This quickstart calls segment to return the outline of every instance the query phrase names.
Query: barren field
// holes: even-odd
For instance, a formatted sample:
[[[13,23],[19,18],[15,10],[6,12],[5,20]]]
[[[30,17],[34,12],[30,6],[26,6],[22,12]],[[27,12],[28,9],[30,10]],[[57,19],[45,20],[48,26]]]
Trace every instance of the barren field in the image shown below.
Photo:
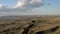
[[[6,17],[2,16],[4,17],[0,17],[0,34],[60,34],[60,16],[4,16]]]

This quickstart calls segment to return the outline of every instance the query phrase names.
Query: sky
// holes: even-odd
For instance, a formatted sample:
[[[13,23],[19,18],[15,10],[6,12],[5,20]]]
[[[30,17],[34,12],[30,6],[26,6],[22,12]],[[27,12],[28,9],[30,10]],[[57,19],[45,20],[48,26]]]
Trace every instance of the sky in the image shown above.
[[[0,0],[0,16],[13,15],[60,15],[60,0]]]

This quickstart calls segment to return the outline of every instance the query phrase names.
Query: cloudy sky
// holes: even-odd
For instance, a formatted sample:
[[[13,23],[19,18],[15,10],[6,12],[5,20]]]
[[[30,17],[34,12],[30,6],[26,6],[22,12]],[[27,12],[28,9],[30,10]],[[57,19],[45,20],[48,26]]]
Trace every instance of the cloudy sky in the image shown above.
[[[0,0],[0,16],[11,15],[60,15],[60,0]]]

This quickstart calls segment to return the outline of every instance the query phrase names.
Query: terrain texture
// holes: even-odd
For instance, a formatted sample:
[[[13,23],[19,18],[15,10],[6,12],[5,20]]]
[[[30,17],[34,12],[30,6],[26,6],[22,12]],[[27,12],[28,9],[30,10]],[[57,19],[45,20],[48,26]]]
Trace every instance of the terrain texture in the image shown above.
[[[14,16],[16,17],[11,18],[13,17],[8,18],[8,17],[3,18],[5,17],[0,18],[0,34],[60,34],[60,16],[37,16],[39,17],[35,16],[34,17],[32,16],[28,16],[30,17],[26,16],[20,17],[16,16],[18,17]]]

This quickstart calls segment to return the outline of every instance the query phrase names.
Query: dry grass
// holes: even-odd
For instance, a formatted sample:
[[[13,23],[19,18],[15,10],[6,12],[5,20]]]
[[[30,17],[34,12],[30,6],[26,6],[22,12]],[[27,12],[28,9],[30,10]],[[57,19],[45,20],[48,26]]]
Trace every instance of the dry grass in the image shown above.
[[[28,34],[36,34],[37,32],[40,32],[43,31],[43,34],[60,34],[60,16],[41,16],[41,17],[34,17],[34,18],[30,18],[30,17],[22,19],[16,17],[17,18],[7,19],[6,20],[4,19],[4,20],[0,20],[0,34],[22,34],[24,30],[24,29],[29,29],[29,31],[27,31]],[[59,28],[53,32],[50,32],[50,30],[48,30],[54,28],[55,27],[58,26]],[[29,27],[31,24],[33,24],[33,26]],[[42,34],[41,32],[40,34]],[[29,28],[28,27],[29,27]],[[25,32],[26,33],[26,32]],[[39,33],[38,34],[39,34]]]

